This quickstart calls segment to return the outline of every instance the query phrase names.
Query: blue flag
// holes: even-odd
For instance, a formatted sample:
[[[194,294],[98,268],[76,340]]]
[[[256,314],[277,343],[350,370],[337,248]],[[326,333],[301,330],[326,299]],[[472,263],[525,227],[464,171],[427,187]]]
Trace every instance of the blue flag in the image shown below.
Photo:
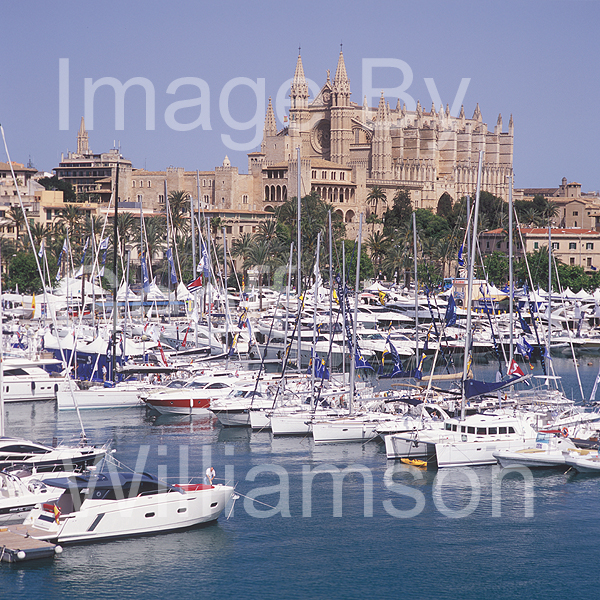
[[[150,286],[150,282],[149,280],[147,266],[144,252],[142,252],[141,263],[141,270],[142,274],[143,286],[144,291],[148,291]]]
[[[169,263],[170,271],[170,280],[171,284],[173,284],[177,283],[177,278],[172,251],[173,250],[169,248],[167,251],[167,258]]]
[[[531,330],[529,326],[525,321],[521,314],[519,309],[517,305],[517,310],[519,321],[521,327],[523,332],[526,334],[532,334]]]
[[[461,246],[458,252],[458,265],[462,267],[465,265],[465,262],[463,258],[463,244],[461,244]]]
[[[370,369],[374,371],[374,369],[370,364],[368,361],[366,361],[356,350],[355,355],[355,368],[358,369],[363,368]]]
[[[529,361],[534,348],[529,344],[525,338],[521,337],[521,339],[516,342],[516,352],[520,354]]]
[[[447,307],[445,317],[446,326],[455,326],[457,319],[456,304],[452,293],[449,298]]]

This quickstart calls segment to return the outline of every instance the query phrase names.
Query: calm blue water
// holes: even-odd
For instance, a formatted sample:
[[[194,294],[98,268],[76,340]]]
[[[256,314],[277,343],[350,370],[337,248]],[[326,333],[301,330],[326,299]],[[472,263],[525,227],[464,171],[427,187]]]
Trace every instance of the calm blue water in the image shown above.
[[[281,509],[277,511],[240,497],[229,520],[226,511],[215,525],[183,532],[120,541],[67,547],[57,559],[18,565],[0,564],[0,599],[119,598],[150,600],[174,595],[178,598],[322,598],[335,599],[396,598],[429,599],[597,598],[599,586],[600,478],[559,472],[535,473],[530,505],[523,480],[513,474],[498,484],[497,471],[489,466],[463,471],[429,472],[387,461],[381,444],[314,446],[311,440],[274,438],[268,433],[221,429],[210,420],[182,418],[153,421],[142,408],[123,411],[86,411],[82,413],[89,438],[97,444],[112,438],[119,460],[166,477],[201,475],[209,464],[215,467],[218,476],[234,479],[240,493]],[[53,403],[8,405],[7,433],[45,440],[75,436],[80,431],[75,413],[55,411]],[[341,469],[354,468],[344,479],[340,502],[334,501],[332,474],[317,474],[309,486],[305,471]],[[566,360],[554,359],[568,395],[578,393],[572,365]],[[598,367],[598,358],[580,360],[585,393],[589,395]],[[494,370],[490,367],[476,367],[477,375]]]

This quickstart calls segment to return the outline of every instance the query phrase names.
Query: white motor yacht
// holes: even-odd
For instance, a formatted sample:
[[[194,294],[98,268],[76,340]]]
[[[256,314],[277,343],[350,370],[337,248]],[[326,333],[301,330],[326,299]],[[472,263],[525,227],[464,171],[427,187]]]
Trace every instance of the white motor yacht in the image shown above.
[[[204,484],[169,485],[148,474],[113,472],[103,472],[46,480],[44,484],[63,490],[57,502],[45,502],[32,510],[20,527],[32,538],[61,543],[86,542],[177,530],[217,520],[233,492],[232,486]]]

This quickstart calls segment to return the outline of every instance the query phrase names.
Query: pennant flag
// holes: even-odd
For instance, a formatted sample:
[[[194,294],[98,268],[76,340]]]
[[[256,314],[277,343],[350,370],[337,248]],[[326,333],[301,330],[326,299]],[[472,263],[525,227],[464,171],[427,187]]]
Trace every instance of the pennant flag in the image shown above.
[[[108,237],[100,242],[99,247],[99,251],[104,251],[101,262],[101,265],[99,271],[99,277],[104,277],[106,259],[109,243],[110,238]]]
[[[519,312],[519,322],[523,332],[526,334],[532,334],[531,329],[524,319]]]
[[[548,346],[545,346],[544,353],[544,359],[547,360],[552,360]]]
[[[35,297],[35,293],[33,293],[32,300],[32,310],[36,311],[35,310],[36,306]]]
[[[188,291],[193,292],[201,288],[202,286],[202,275],[201,275],[191,282],[187,284],[186,289],[187,287]]]
[[[516,342],[516,352],[522,355],[526,360],[530,360],[533,351],[533,347],[529,344],[525,338],[521,337],[521,339]]]
[[[201,255],[199,263],[198,262],[196,273],[202,273],[205,277],[209,277],[209,258],[206,246],[202,241]]]
[[[63,254],[67,254],[68,250],[67,238],[64,239],[63,247],[59,255],[59,257],[57,263],[57,267],[58,269],[56,277],[56,281],[60,281],[61,264],[63,256]]]
[[[461,244],[461,246],[458,252],[458,264],[461,268],[462,267],[465,265],[465,262],[463,258],[463,250],[464,244]]]
[[[456,324],[457,318],[456,304],[452,293],[449,298],[447,307],[445,317],[446,326],[453,326]]]
[[[383,291],[379,291],[379,300],[382,305],[385,305],[387,296],[386,292]]]
[[[325,379],[329,380],[330,376],[330,372],[325,365],[325,361],[319,357],[315,357],[314,350],[312,356],[309,362],[309,366],[305,374],[312,375],[314,366],[314,372],[315,378],[321,379]]]
[[[507,373],[509,376],[512,375],[524,376],[524,373],[514,359],[513,358],[508,369]]]
[[[173,284],[177,283],[177,278],[176,273],[173,256],[172,249],[169,248],[167,251],[167,258],[169,263],[170,269],[170,280],[171,284]]]
[[[355,368],[358,369],[363,368],[370,369],[374,371],[374,368],[372,367],[368,361],[366,361],[356,350],[355,355]]]
[[[142,252],[141,268],[143,284],[143,289],[146,293],[150,287],[150,283],[149,279],[147,266],[144,252]]]
[[[591,270],[596,271],[597,269],[595,266],[591,265]]]
[[[44,256],[45,248],[45,240],[42,240],[38,254],[38,255],[40,259]]]
[[[161,355],[162,360],[165,366],[168,366],[167,360],[163,349],[159,339],[157,341],[158,345]]]
[[[55,521],[58,525],[59,523],[60,509],[55,505],[54,504],[53,509]]]

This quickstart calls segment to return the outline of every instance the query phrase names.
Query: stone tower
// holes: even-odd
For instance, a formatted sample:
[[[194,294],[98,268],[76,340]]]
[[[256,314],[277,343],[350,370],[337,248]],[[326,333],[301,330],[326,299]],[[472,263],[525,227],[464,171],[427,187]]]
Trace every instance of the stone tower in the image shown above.
[[[83,116],[81,119],[80,129],[77,136],[77,154],[84,155],[90,154],[89,146],[88,133],[85,129],[84,118]]]
[[[374,122],[374,131],[372,141],[372,164],[371,175],[373,179],[391,179],[392,171],[392,147],[390,108],[386,105],[383,92],[382,92],[376,116]]]
[[[342,49],[340,51],[337,68],[332,88],[331,109],[331,161],[344,165],[348,164],[350,157],[350,146],[352,134],[351,121],[352,108],[350,106],[350,82],[347,75]]]

